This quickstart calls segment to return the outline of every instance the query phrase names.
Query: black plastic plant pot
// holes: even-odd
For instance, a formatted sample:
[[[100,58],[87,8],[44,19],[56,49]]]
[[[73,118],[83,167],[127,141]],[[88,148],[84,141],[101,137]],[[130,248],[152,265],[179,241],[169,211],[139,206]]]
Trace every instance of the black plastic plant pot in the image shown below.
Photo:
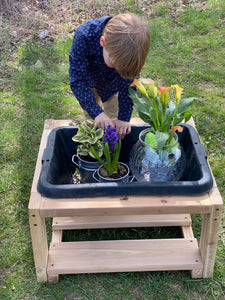
[[[206,193],[212,188],[213,184],[212,175],[207,160],[207,156],[204,147],[201,143],[198,135],[195,129],[191,126],[186,124],[182,124],[184,132],[178,133],[178,138],[185,152],[186,158],[186,166],[182,176],[179,181],[155,182],[140,182],[134,181],[125,183],[121,182],[105,183],[84,183],[73,184],[72,174],[75,172],[76,167],[72,161],[72,157],[76,152],[78,144],[72,141],[72,137],[77,133],[77,126],[59,127],[51,131],[48,140],[47,146],[43,153],[42,166],[37,188],[40,194],[46,197],[53,198],[65,198],[88,197],[102,196],[125,195],[193,195]],[[123,162],[128,164],[130,151],[132,147],[138,140],[139,135],[141,131],[150,125],[132,125],[131,133],[123,139],[119,161]]]

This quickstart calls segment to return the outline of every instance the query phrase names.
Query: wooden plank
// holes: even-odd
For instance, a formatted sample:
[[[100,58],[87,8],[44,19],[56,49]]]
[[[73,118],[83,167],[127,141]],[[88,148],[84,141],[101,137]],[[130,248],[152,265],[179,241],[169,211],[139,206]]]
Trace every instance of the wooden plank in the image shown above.
[[[53,128],[53,120],[49,119],[45,121],[44,128],[41,140],[38,154],[35,171],[32,185],[31,192],[37,192],[37,184],[41,170],[42,166],[41,161],[43,154],[43,152],[46,147],[48,136],[51,131]]]
[[[213,274],[214,265],[216,256],[216,253],[221,222],[223,207],[223,200],[215,182],[215,178],[213,177],[214,182],[213,189],[209,192],[209,196],[211,200],[212,204],[212,208],[211,213],[207,214],[203,216],[201,232],[200,245],[200,249],[202,257],[204,263],[204,267],[202,277],[205,278],[210,278]]]
[[[29,203],[29,219],[31,236],[33,249],[34,260],[36,272],[37,280],[41,282],[47,281],[47,271],[46,273],[48,254],[48,249],[46,229],[45,219],[42,216],[41,218],[39,209],[42,198],[40,194],[37,191],[37,184],[39,176],[41,169],[41,160],[44,149],[46,146],[48,134],[49,134],[52,128],[52,120],[46,120],[44,126],[44,130],[42,136],[38,154],[36,166],[32,184],[31,193]]]
[[[92,273],[141,271],[186,270],[192,270],[194,269],[201,270],[203,267],[197,243],[195,239],[173,239],[169,240],[135,240],[105,241],[83,242],[72,242],[56,244],[51,244],[50,251],[49,249],[48,275],[61,274]]]
[[[194,235],[192,230],[192,226],[182,226],[182,229],[183,237],[186,239],[194,238]]]
[[[39,282],[47,281],[47,272],[46,272],[48,256],[48,250],[47,239],[46,228],[45,219],[41,217],[40,216],[39,211],[36,209],[30,209],[29,211],[29,215],[30,229],[32,241],[34,260],[37,278]]]
[[[40,144],[39,149],[36,165],[31,191],[32,192],[37,192],[37,184],[41,170],[42,166],[41,162],[43,154],[44,149],[46,148],[48,137],[52,129],[53,129],[60,126],[68,126],[69,124],[73,124],[73,121],[71,120],[59,120],[47,119],[46,121],[45,119],[44,127],[42,135]],[[32,205],[32,197],[30,200],[30,205]]]
[[[212,211],[208,214],[204,214],[202,223],[200,243],[200,250],[204,266],[203,271],[192,271],[192,278],[208,278],[212,277],[216,255],[216,251],[218,242],[219,230],[220,230],[222,214],[223,206],[223,200],[217,186],[214,176],[212,175],[214,183],[211,191],[209,191],[209,195],[212,205]],[[196,128],[192,117],[189,124]],[[210,164],[209,166],[211,171]]]
[[[193,126],[197,131],[193,117],[191,117],[187,123],[187,124]]]
[[[213,205],[212,213],[210,214],[205,214],[203,217],[201,234],[200,243],[200,249],[201,253],[204,263],[203,278],[209,278],[212,276],[213,272],[216,255],[216,251],[218,242],[219,232],[221,224],[222,211],[223,207],[220,205]]]
[[[52,238],[51,242],[52,244],[61,243],[62,241],[62,230],[56,230],[52,231]],[[52,275],[48,274],[48,282],[58,282],[59,280],[59,274],[56,274]]]
[[[56,243],[61,243],[62,241],[62,230],[53,230],[52,232],[52,236],[51,243],[55,244]]]
[[[53,218],[53,222],[52,227],[53,230],[64,230],[79,229],[102,228],[111,228],[132,227],[136,227],[169,226],[191,226],[191,220],[190,215],[186,214],[178,215],[170,215],[141,215],[119,216],[91,216],[63,217]]]
[[[81,122],[85,120],[86,119],[69,119],[65,120],[61,119],[61,120],[59,119],[57,120],[52,120],[53,122],[53,128],[56,128],[62,126],[74,126]],[[143,124],[147,124],[145,122],[138,117],[133,117],[135,118],[131,118],[130,123],[134,125],[134,124],[136,125],[141,124],[139,125]]]
[[[209,192],[209,196],[213,205],[223,206],[223,200],[221,195],[219,191],[214,177],[212,173],[213,180],[213,184],[214,182],[212,190]],[[210,169],[211,171],[211,168]]]
[[[192,226],[182,226],[182,230],[183,236],[185,239],[190,239],[194,238],[193,229],[192,231]],[[191,270],[191,277],[194,278],[201,278],[202,276],[202,269],[200,270]]]
[[[63,120],[63,119],[61,120],[53,120],[53,128],[61,127],[62,126],[73,126],[77,125],[78,121],[79,122],[83,120],[71,120],[73,119],[69,120],[71,119]]]
[[[62,126],[66,126],[73,125],[71,126],[77,125],[77,123],[86,120],[84,119],[79,119],[75,120],[71,119],[63,120],[64,119],[60,120],[59,119],[57,120],[51,120],[55,123],[53,123],[54,128]],[[131,124],[136,125],[146,124],[143,120],[138,117],[132,117],[130,121]],[[195,127],[195,124],[193,119],[191,116],[191,119],[186,123],[188,124],[194,127]]]
[[[75,216],[118,215],[137,215],[141,214],[145,215],[148,214],[152,215],[161,214],[169,214],[210,213],[212,204],[208,194],[202,194],[204,195],[192,196],[188,195],[184,196],[177,195],[166,196],[162,195],[152,196],[127,196],[125,201],[123,197],[116,196],[108,197],[71,198],[53,199],[42,197],[42,202],[40,208],[41,215],[47,217],[62,217]]]
[[[46,148],[47,138],[49,134],[52,129],[53,124],[53,120],[46,120],[45,123],[38,154],[36,166],[32,184],[30,200],[29,201],[29,215],[30,229],[32,241],[34,260],[37,278],[37,280],[41,282],[43,281],[47,281],[47,273],[46,271],[48,255],[48,250],[46,228],[45,219],[41,216],[39,210],[42,199],[41,195],[37,191],[37,184],[41,169],[41,160],[45,146]]]

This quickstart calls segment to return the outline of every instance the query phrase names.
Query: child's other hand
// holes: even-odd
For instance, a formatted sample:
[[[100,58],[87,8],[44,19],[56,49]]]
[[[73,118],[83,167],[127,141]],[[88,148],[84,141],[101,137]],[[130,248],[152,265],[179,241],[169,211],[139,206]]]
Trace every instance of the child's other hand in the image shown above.
[[[112,122],[110,118],[103,112],[99,114],[95,119],[95,120],[98,125],[98,127],[103,129],[104,131],[108,125],[112,125],[110,126],[114,127]]]
[[[119,120],[116,120],[112,123],[114,123],[114,127],[116,128],[116,132],[119,139],[123,139],[125,136],[125,135],[130,133],[131,131],[131,126],[130,122],[127,122]]]

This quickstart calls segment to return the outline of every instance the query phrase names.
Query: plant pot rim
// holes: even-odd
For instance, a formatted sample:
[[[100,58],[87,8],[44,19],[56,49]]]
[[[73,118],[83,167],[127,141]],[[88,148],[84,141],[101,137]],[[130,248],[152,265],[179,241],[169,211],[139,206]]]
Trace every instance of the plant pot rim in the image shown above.
[[[77,157],[79,157],[79,161],[80,160],[84,162],[97,162],[98,160],[97,159],[90,156],[84,156],[84,155],[77,154]],[[89,158],[90,157],[91,159],[92,160],[84,159],[85,157]]]
[[[176,132],[175,132],[173,136],[175,140],[174,142],[164,146],[163,149],[161,149],[157,148],[157,145],[154,145],[147,143],[143,140],[143,136],[149,132],[150,132],[154,133],[151,127],[147,128],[141,131],[139,135],[139,140],[143,146],[152,148],[156,150],[161,150],[165,149],[164,150],[169,148],[173,148],[178,142],[178,136]]]
[[[130,170],[129,166],[126,163],[120,162],[117,163],[120,164],[126,167],[127,171],[127,173],[123,176],[119,178],[108,178],[101,176],[100,171],[101,168],[105,166],[101,165],[97,170],[97,173],[99,177],[100,178],[105,181],[113,182],[116,181],[120,181],[124,179],[129,176]]]

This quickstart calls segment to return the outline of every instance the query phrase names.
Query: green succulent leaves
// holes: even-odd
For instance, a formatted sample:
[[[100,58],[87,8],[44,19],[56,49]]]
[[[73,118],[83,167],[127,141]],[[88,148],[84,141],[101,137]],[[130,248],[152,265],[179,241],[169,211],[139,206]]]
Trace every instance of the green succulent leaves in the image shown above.
[[[85,121],[78,125],[78,130],[75,136],[73,136],[72,141],[80,143],[77,148],[77,154],[84,156],[90,156],[93,158],[95,158],[91,150],[91,147],[93,147],[96,153],[101,157],[103,154],[103,147],[102,138],[104,134],[104,133],[103,129],[97,127],[97,123],[94,121],[85,120],[87,121]]]

